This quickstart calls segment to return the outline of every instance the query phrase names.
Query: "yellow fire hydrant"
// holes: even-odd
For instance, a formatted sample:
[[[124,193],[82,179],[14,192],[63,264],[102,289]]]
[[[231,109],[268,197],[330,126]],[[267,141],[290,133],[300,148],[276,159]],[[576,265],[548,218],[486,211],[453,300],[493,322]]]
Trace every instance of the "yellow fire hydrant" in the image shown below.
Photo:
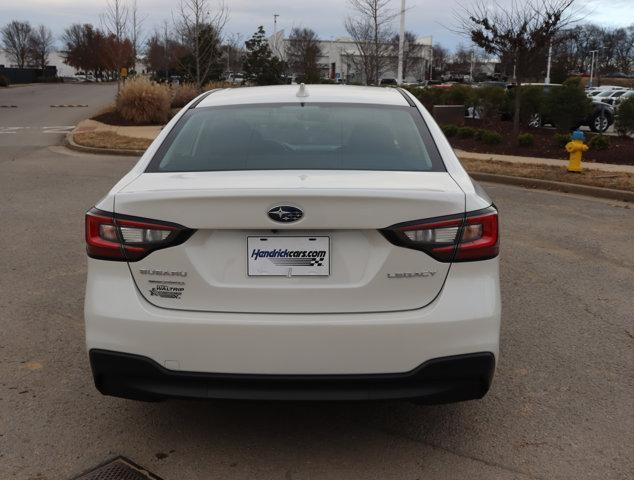
[[[572,140],[564,146],[569,154],[569,162],[567,168],[568,172],[582,172],[582,154],[588,150],[588,146],[584,144],[584,136],[583,132],[579,130],[575,130],[571,135]]]

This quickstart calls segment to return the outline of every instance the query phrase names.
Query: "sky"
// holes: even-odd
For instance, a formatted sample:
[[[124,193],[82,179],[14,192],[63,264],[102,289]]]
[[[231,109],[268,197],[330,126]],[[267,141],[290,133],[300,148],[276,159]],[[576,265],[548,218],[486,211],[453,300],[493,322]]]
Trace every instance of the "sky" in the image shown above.
[[[226,29],[227,34],[241,35],[242,40],[249,38],[259,25],[263,25],[268,34],[273,33],[273,13],[279,14],[278,30],[283,29],[288,33],[293,26],[306,27],[314,29],[322,39],[332,39],[345,36],[344,17],[353,13],[346,0],[224,0],[230,11],[230,16]],[[65,27],[73,23],[91,23],[99,26],[99,14],[105,10],[107,0],[0,0],[0,26],[14,19],[27,20],[34,24],[45,24],[54,32],[56,39],[60,37]],[[451,30],[455,24],[454,13],[463,5],[469,5],[472,0],[406,0],[407,9],[406,28],[419,36],[432,36],[434,42],[453,49],[460,43],[468,45],[468,41]],[[586,21],[612,27],[624,27],[634,24],[634,0],[576,0]],[[179,0],[137,0],[138,9],[146,18],[143,27],[146,36],[166,20],[172,23],[172,11],[176,9]],[[400,0],[390,0],[396,12],[400,7]],[[213,8],[219,0],[208,0]],[[502,5],[513,0],[498,0]],[[398,30],[398,21],[394,21],[394,28]]]

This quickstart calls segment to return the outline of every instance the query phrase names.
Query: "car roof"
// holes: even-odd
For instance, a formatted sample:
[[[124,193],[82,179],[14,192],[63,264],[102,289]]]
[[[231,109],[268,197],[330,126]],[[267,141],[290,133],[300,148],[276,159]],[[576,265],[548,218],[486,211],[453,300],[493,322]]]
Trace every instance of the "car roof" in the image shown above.
[[[247,104],[278,103],[292,103],[296,102],[313,103],[348,103],[408,106],[408,103],[401,93],[394,88],[336,85],[305,85],[306,96],[297,96],[301,85],[277,85],[274,86],[227,88],[216,91],[202,99],[196,108],[215,106]]]

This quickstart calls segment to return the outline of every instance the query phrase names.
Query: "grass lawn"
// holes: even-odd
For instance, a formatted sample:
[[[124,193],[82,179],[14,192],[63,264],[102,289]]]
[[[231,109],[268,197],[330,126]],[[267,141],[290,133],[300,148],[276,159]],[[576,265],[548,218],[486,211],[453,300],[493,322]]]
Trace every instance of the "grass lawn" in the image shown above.
[[[568,173],[565,168],[547,165],[539,165],[486,160],[460,159],[467,172],[477,172],[547,180],[623,190],[634,191],[634,175],[627,173],[618,173],[587,169],[580,173]]]

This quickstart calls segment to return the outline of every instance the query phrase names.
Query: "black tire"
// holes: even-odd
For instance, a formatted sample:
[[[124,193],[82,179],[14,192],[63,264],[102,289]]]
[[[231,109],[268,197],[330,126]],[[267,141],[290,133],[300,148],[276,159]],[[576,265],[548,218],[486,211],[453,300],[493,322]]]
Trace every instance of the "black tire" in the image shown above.
[[[592,131],[596,133],[604,133],[608,129],[612,122],[610,116],[602,112],[598,112],[591,117],[590,124],[589,126]]]

